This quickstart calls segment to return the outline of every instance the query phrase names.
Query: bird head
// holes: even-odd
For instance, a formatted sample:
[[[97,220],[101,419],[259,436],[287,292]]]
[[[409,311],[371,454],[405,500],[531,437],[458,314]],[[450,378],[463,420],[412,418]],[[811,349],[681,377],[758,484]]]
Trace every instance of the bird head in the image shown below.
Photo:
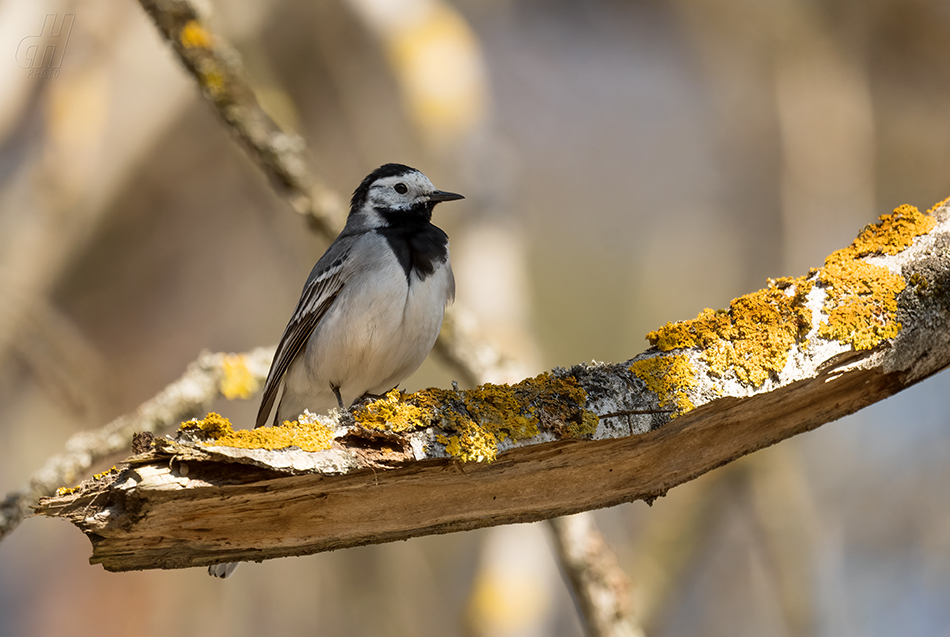
[[[413,168],[400,164],[389,163],[382,166],[368,175],[354,192],[351,202],[350,216],[359,215],[378,218],[378,222],[392,224],[403,220],[407,222],[420,220],[429,221],[434,206],[439,202],[463,199],[462,195],[438,190],[423,173]],[[370,226],[378,224],[366,219]]]

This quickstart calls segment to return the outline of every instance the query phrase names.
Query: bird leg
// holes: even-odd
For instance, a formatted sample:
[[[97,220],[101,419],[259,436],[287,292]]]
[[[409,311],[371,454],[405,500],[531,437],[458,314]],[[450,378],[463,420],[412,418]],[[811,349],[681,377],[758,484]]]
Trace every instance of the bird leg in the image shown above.
[[[341,395],[340,391],[340,387],[331,383],[331,388],[338,402],[338,404],[341,410],[345,410],[345,408]]]

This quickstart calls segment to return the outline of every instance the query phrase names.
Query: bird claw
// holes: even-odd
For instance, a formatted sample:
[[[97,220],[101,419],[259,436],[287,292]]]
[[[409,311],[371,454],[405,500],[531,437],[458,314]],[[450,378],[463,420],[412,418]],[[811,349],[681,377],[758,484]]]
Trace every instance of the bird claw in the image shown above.
[[[377,400],[384,398],[388,392],[376,395],[367,393],[358,398],[350,407],[349,410],[351,413],[358,409],[367,405]]]

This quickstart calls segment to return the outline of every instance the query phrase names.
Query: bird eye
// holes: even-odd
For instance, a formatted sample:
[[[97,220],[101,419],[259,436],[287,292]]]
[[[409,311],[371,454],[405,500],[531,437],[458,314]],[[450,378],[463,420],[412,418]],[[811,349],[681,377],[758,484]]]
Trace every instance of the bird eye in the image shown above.
[[[405,194],[409,191],[408,190],[407,186],[403,183],[398,183],[392,188],[399,194]]]

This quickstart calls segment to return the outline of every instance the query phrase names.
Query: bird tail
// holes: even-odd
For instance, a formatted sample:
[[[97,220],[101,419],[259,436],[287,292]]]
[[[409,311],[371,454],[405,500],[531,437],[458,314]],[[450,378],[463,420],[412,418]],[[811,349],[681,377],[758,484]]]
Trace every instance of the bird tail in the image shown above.
[[[208,572],[211,576],[223,579],[227,579],[232,575],[239,565],[238,561],[233,563],[227,563],[215,564],[208,567]]]

